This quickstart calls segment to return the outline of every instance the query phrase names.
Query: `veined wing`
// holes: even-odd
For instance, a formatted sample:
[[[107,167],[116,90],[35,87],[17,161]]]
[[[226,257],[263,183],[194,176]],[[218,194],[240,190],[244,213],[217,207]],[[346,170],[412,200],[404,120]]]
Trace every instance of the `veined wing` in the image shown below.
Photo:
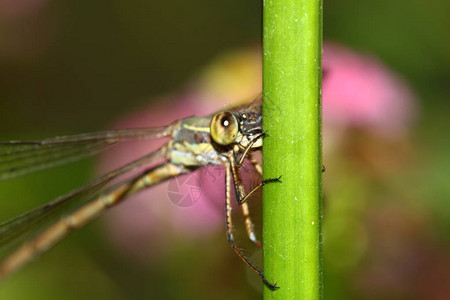
[[[262,103],[262,93],[261,93],[256,96],[248,99],[246,99],[239,103],[228,108],[228,110],[239,112],[243,112],[250,111],[253,109],[257,108],[261,109]]]
[[[87,203],[105,191],[109,188],[108,183],[124,174],[152,164],[164,158],[168,148],[164,146],[158,150],[132,162],[120,168],[110,172],[86,185],[58,198],[47,204],[32,210],[10,220],[4,222],[0,224],[0,256],[3,257],[16,247],[22,242],[30,239],[59,219]]]
[[[165,137],[171,135],[173,128],[173,124],[165,127],[129,129],[105,131],[93,133],[58,137],[34,141],[12,141],[0,142],[0,180],[6,180],[33,172],[53,167],[81,159],[82,158],[93,155],[117,143],[128,141]]]

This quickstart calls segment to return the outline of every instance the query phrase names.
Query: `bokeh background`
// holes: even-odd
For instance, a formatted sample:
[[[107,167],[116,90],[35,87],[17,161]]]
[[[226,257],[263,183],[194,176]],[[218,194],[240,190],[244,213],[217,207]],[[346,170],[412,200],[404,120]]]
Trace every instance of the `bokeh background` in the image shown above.
[[[447,37],[449,2],[444,0],[418,1],[395,0],[387,1],[324,0],[324,37],[326,41],[324,59],[324,163],[327,169],[324,175],[324,298],[331,299],[446,299],[450,296],[450,213],[448,176],[450,167],[449,110],[450,41]],[[0,139],[32,139],[121,127],[163,125],[180,116],[208,113],[235,100],[248,99],[260,91],[261,1],[173,1],[169,3],[150,1],[87,1],[1,0],[0,8]],[[0,299],[245,299],[261,297],[259,282],[227,245],[223,225],[220,170],[198,174],[192,187],[207,181],[215,188],[203,187],[202,197],[190,205],[179,206],[168,198],[168,184],[138,199],[132,199],[76,233],[0,285]],[[134,147],[114,149],[107,155],[0,183],[0,219],[5,220],[81,185],[93,177],[151,149]],[[243,249],[257,261],[260,254],[247,244]]]

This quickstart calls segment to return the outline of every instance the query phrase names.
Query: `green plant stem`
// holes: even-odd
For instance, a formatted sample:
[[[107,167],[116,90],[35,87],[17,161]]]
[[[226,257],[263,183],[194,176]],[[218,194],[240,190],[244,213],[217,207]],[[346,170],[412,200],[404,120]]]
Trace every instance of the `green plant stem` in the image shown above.
[[[263,125],[268,135],[264,138],[263,155],[263,168],[264,178],[273,178],[281,175],[281,183],[272,183],[265,186],[263,192],[263,224],[264,270],[266,278],[272,282],[276,282],[280,289],[273,291],[264,287],[264,299],[318,299],[322,298],[321,231],[321,171],[322,167],[321,148],[321,107],[320,94],[321,80],[322,0],[264,0],[263,12]]]

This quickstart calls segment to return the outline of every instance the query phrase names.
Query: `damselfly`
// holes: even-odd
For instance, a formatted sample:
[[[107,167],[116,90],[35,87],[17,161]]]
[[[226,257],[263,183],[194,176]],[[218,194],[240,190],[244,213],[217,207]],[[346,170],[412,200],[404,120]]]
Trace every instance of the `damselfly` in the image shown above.
[[[169,141],[156,151],[146,155],[122,167],[108,173],[84,186],[54,200],[47,204],[0,224],[0,248],[8,247],[12,249],[0,264],[0,279],[11,273],[50,248],[74,230],[83,226],[99,216],[107,209],[116,205],[135,193],[166,180],[208,165],[222,165],[225,169],[226,232],[229,244],[239,257],[254,271],[261,277],[265,285],[272,289],[277,287],[265,278],[263,272],[251,263],[235,243],[232,231],[231,207],[231,193],[233,188],[244,216],[245,227],[249,238],[256,246],[261,247],[261,243],[256,238],[246,201],[251,194],[268,182],[279,181],[279,178],[263,180],[247,194],[242,183],[239,169],[246,158],[250,160],[258,173],[262,174],[262,167],[252,156],[252,152],[261,148],[263,135],[262,126],[261,102],[255,101],[248,105],[244,105],[203,117],[195,116],[176,121],[166,127],[118,130],[51,138],[38,141],[14,141],[0,142],[0,180],[5,180],[66,163],[97,153],[117,143],[137,140],[168,137]],[[152,166],[131,179],[110,185],[112,181],[124,174],[146,166]]]

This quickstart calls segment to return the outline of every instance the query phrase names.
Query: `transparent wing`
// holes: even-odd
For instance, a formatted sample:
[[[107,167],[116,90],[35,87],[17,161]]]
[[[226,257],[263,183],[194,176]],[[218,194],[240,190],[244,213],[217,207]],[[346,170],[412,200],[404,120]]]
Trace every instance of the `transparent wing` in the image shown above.
[[[167,147],[165,146],[156,151],[130,163],[120,168],[110,172],[82,187],[72,191],[65,195],[59,197],[49,203],[25,213],[10,220],[0,223],[0,256],[3,257],[9,252],[18,246],[20,243],[33,237],[54,222],[63,216],[80,207],[108,189],[111,181],[126,173],[133,171],[161,160],[167,152]]]
[[[174,126],[170,125],[165,127],[116,130],[68,136],[63,136],[36,141],[12,141],[0,142],[0,180],[6,180],[33,172],[49,168],[60,165],[93,155],[117,143],[126,141],[139,140],[169,136]]]

